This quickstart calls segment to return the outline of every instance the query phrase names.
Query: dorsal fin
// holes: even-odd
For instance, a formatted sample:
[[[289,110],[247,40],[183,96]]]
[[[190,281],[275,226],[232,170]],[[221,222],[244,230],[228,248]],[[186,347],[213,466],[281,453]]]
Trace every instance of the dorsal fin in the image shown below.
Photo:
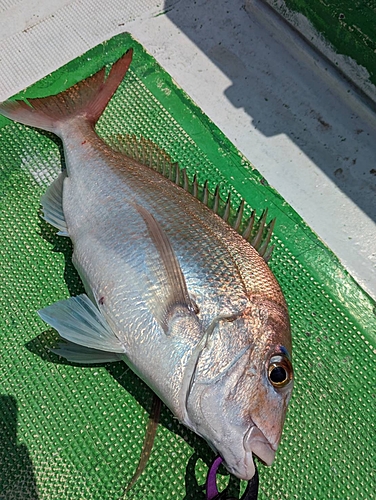
[[[138,138],[134,135],[117,135],[117,136],[104,137],[105,142],[114,150],[123,154],[157,171],[167,178],[180,185],[181,183],[182,172],[172,160],[169,155],[151,141],[142,137]],[[179,174],[176,173],[179,169]]]
[[[177,163],[172,161],[169,155],[151,141],[142,137],[138,138],[134,135],[119,136],[113,137],[106,137],[105,140],[111,148],[155,170],[190,193],[217,214],[247,240],[268,263],[274,247],[270,245],[275,218],[267,224],[267,209],[262,213],[261,217],[257,218],[254,210],[246,221],[244,217],[245,202],[243,199],[238,207],[234,207],[229,193],[225,201],[221,198],[219,185],[217,185],[213,193],[209,190],[207,181],[200,187],[196,173],[190,182],[185,168],[181,169]]]

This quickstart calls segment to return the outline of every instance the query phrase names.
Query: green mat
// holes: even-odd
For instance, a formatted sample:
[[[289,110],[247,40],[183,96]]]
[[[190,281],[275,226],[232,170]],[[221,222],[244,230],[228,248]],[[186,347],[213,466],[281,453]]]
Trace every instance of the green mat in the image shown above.
[[[144,50],[130,35],[122,34],[99,46],[36,84],[20,95],[30,97],[45,96],[62,90],[115,60],[131,45],[135,52],[130,71],[98,124],[98,132],[105,137],[129,133],[144,136],[161,146],[192,175],[197,172],[201,183],[208,177],[212,189],[219,182],[224,196],[230,189],[235,201],[244,198],[259,214],[266,206],[277,222],[273,240],[276,246],[270,265],[282,287],[291,312],[296,383],[279,451],[274,465],[269,468],[260,465],[260,499],[375,499],[375,355],[376,307],[369,297],[359,288],[333,255],[290,207]],[[93,366],[72,365],[49,352],[59,336],[39,319],[35,310],[84,290],[70,260],[71,248],[69,239],[55,236],[55,230],[40,218],[40,197],[61,168],[61,146],[53,136],[0,118],[1,255],[0,270],[0,500],[92,500],[117,500],[132,476],[140,452],[152,396],[150,390],[122,363]],[[152,456],[146,471],[127,497],[134,499],[204,499],[204,483],[208,467],[214,455],[202,440],[176,422],[168,410],[164,408]],[[246,485],[231,477],[230,484],[232,495],[238,498]],[[222,468],[221,489],[228,483],[229,477]]]

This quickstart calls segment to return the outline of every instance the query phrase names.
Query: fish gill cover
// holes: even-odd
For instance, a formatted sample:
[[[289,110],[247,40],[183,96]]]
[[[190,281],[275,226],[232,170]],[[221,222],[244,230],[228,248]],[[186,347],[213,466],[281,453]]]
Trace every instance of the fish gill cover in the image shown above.
[[[219,183],[223,199],[230,190],[235,206],[242,198],[260,214],[266,207],[277,220],[272,241],[275,246],[270,265],[283,290],[291,316],[294,353],[295,387],[277,457],[272,467],[259,466],[260,484],[259,498],[371,499],[375,497],[375,352],[376,306],[344,270],[336,258],[311,231],[302,220],[144,50],[140,45],[127,34],[122,34],[95,48],[17,96],[26,98],[39,97],[57,93],[114,61],[130,46],[135,48],[135,56],[129,73],[98,123],[97,131],[104,137],[128,134],[147,138],[160,146],[193,177],[196,172],[201,185],[207,178],[212,191]],[[132,476],[140,453],[152,397],[150,390],[122,363],[90,367],[69,364],[49,352],[59,336],[38,318],[36,310],[58,300],[84,292],[71,261],[71,244],[40,218],[40,197],[60,170],[62,160],[59,142],[51,135],[0,118],[0,185],[1,189],[0,284],[1,317],[0,322],[0,499],[117,499]],[[206,474],[214,456],[204,441],[176,422],[168,410],[163,409],[155,445],[148,467],[127,497],[135,499],[203,499]],[[231,476],[229,493],[238,498],[246,486]],[[223,488],[230,479],[223,469],[218,484]]]

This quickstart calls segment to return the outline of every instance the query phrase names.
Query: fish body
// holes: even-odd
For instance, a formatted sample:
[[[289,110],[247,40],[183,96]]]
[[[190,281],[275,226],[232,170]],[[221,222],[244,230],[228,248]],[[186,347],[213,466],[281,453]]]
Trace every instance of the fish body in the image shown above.
[[[252,452],[267,464],[271,464],[280,441],[284,419],[293,384],[290,325],[286,304],[279,285],[266,263],[253,247],[205,204],[140,160],[113,149],[97,136],[93,126],[122,79],[131,61],[129,50],[113,67],[105,81],[103,71],[59,95],[30,101],[32,107],[16,102],[1,103],[0,112],[20,122],[53,131],[63,140],[66,168],[42,199],[46,219],[72,240],[74,249],[72,260],[82,279],[87,294],[51,305],[41,312],[41,317],[58,330],[62,337],[73,343],[60,353],[69,359],[84,362],[109,361],[123,359],[155,392],[181,422],[205,439],[221,455],[228,470],[239,478],[250,480],[254,474]]]

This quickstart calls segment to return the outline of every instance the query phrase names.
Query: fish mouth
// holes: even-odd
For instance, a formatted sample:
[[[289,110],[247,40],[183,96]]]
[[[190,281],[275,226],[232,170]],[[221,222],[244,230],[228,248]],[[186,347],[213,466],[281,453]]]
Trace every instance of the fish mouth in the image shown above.
[[[252,453],[258,457],[264,463],[269,466],[273,463],[275,457],[276,449],[265,436],[261,430],[255,425],[252,425],[244,436],[243,443],[244,448],[247,453]]]
[[[253,424],[246,433],[243,439],[244,454],[243,457],[235,462],[231,460],[226,461],[226,456],[223,456],[224,464],[230,473],[234,475],[240,479],[248,481],[252,479],[255,473],[255,466],[253,458],[255,454],[264,464],[270,466],[273,462],[275,457],[276,449],[268,440],[263,433],[257,426]]]

